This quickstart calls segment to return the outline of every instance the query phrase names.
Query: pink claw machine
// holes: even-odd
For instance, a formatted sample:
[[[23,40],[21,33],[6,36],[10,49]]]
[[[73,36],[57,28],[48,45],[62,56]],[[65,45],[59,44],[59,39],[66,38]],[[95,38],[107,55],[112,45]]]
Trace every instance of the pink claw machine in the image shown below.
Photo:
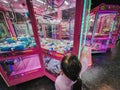
[[[34,14],[33,7],[31,10],[32,5],[30,0],[25,0],[27,1],[21,0],[4,0],[0,2],[1,13],[0,14],[2,17],[0,30],[3,34],[1,36],[2,39],[0,39],[0,74],[3,78],[8,86],[10,86],[22,83],[36,78],[44,76],[44,70],[43,65],[42,55],[40,51],[41,50],[40,43],[39,39],[37,35],[38,35],[37,27],[35,23],[36,23],[36,20]]]
[[[38,16],[36,18],[38,22],[38,29],[40,25],[41,29],[41,31],[43,34],[43,36],[40,35],[41,45],[43,53],[43,59],[45,67],[45,75],[52,80],[55,81],[56,77],[60,74],[61,70],[60,67],[60,63],[63,56],[67,53],[71,52],[82,57],[83,58],[82,56],[87,57],[86,62],[88,62],[90,63],[86,65],[85,63],[83,64],[87,66],[91,66],[92,63],[90,57],[89,57],[89,60],[87,56],[90,56],[91,56],[91,52],[89,55],[85,52],[89,49],[84,49],[85,53],[84,56],[82,53],[84,53],[81,49],[80,52],[81,52],[81,56],[78,50],[80,49],[83,47],[83,43],[81,43],[79,44],[80,40],[80,35],[83,35],[83,32],[81,32],[80,27],[81,29],[81,25],[84,26],[84,28],[86,28],[85,26],[86,22],[85,22],[82,24],[82,21],[86,20],[85,17],[81,17],[83,16],[83,10],[84,12],[84,16],[87,16],[87,12],[86,8],[88,4],[87,0],[79,0],[73,1],[75,0],[70,0],[70,2],[66,1],[64,3],[62,6],[56,5],[60,7],[58,8],[57,6],[57,8],[53,5],[52,7],[50,3],[51,3],[51,0],[47,0],[50,2],[48,3],[51,8],[49,9],[46,12],[45,10],[41,16],[41,14]],[[58,10],[56,11],[50,12],[51,9],[54,10]],[[60,1],[56,1],[56,3],[60,2],[61,4],[62,0]],[[37,6],[35,3],[32,5]],[[84,42],[85,37],[82,41],[83,42]],[[80,57],[78,58],[82,61]],[[83,31],[85,32],[87,32],[88,31]],[[68,5],[66,4],[67,2],[68,4]],[[80,46],[79,46],[80,44],[82,45]],[[84,10],[83,8],[84,5]],[[83,26],[82,28],[83,30]],[[86,56],[85,55],[86,53]]]
[[[83,65],[89,66],[92,64],[91,60],[89,56],[91,56],[91,53],[87,54],[86,52],[89,50],[85,49],[87,48],[83,49],[84,44],[82,43],[87,41],[86,40],[85,36],[81,37],[83,34],[84,29],[85,27],[86,29],[86,22],[82,22],[86,20],[87,13],[88,14],[86,9],[88,9],[89,2],[86,0],[68,0],[70,1],[64,0],[52,0],[4,0],[0,1],[1,9],[5,14],[4,16],[6,21],[7,27],[9,31],[7,31],[8,35],[5,39],[0,42],[0,72],[7,85],[10,86],[18,84],[37,78],[41,77],[45,75],[46,76],[50,79],[54,81],[59,74],[61,70],[60,69],[60,62],[62,58],[66,53],[71,52],[78,56],[78,57],[82,63],[84,60],[83,58],[81,61],[81,57],[88,58],[85,60],[89,63]]]
[[[87,45],[91,47],[92,47],[92,53],[104,53],[108,50],[107,49],[111,48],[110,49],[114,47],[117,39],[118,38],[119,26],[119,9],[120,7],[117,5],[109,5],[102,3],[104,4],[101,4],[95,8],[91,10],[90,16],[89,27],[88,33],[87,36]]]
[[[60,67],[60,63],[62,58],[66,53],[71,52],[74,46],[73,45],[73,39],[70,39],[69,35],[70,37],[69,31],[70,33],[69,24],[69,19],[72,18],[74,19],[75,15],[75,9],[76,1],[72,0],[68,1],[60,0],[55,0],[55,3],[57,3],[57,7],[56,5],[52,5],[49,3],[52,3],[52,0],[47,0],[48,2],[48,6],[49,8],[41,14],[36,13],[36,18],[38,22],[38,28],[40,28],[42,33],[43,33],[43,36],[39,35],[39,36],[41,43],[42,50],[43,54],[43,59],[45,67],[45,75],[52,80],[55,81],[56,78],[61,71]],[[74,28],[71,28],[71,30],[73,33],[70,34],[74,36]],[[34,7],[36,7],[38,6],[34,3],[33,2]],[[80,1],[77,2],[81,3]],[[71,11],[71,13],[68,12]],[[66,14],[67,14],[68,14],[67,17]],[[52,9],[52,13],[51,11]],[[65,15],[66,17],[65,19]],[[73,24],[72,25],[73,27]]]

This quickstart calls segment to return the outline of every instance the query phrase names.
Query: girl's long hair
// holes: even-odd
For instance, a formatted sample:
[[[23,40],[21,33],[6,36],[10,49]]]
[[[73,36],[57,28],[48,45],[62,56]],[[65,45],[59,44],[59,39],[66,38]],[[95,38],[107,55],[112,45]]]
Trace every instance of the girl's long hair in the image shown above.
[[[82,82],[80,78],[79,79],[79,74],[81,70],[81,66],[82,67],[77,57],[73,54],[67,54],[67,55],[63,57],[61,64],[61,68],[64,74],[70,79],[75,82],[71,88],[73,89],[71,90],[81,90],[82,84]]]

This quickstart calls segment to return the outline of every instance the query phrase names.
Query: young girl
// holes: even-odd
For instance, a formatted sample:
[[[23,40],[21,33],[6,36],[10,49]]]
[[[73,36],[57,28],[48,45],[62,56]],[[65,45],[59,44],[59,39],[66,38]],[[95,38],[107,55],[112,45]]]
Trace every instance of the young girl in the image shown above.
[[[61,68],[62,72],[61,73],[57,78],[55,82],[55,86],[56,90],[81,90],[82,84],[82,82],[80,78],[79,79],[79,75],[81,70],[81,65],[78,59],[75,55],[69,53],[68,55],[67,53],[67,55],[63,57],[61,64]]]

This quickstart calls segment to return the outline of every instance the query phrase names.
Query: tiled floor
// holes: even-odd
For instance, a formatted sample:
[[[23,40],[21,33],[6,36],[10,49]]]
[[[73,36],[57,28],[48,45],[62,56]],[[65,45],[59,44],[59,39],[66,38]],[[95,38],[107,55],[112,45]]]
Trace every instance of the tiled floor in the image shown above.
[[[93,55],[93,66],[85,72],[84,73],[82,77],[83,81],[90,89],[91,90],[120,90],[120,84],[119,86],[120,82],[120,44],[116,44],[115,48],[110,51],[112,52],[108,52],[105,54],[99,54]]]
[[[108,52],[105,54],[94,54],[93,57],[93,66],[83,73],[82,78],[84,84],[85,82],[85,84],[89,89],[87,90],[120,90],[120,84],[119,86],[120,82],[120,44],[116,44],[115,48],[110,51],[112,52]],[[8,88],[2,79],[0,79],[0,90],[55,90],[54,86],[54,82],[53,82],[47,78],[45,77],[41,77],[43,78],[39,78],[22,84],[12,87]]]

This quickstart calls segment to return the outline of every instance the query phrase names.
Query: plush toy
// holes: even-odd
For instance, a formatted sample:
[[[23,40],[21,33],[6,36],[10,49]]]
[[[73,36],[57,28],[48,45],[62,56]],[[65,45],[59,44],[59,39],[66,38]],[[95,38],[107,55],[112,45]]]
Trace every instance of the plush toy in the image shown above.
[[[7,38],[6,41],[8,43],[16,43],[16,39],[14,38]]]

